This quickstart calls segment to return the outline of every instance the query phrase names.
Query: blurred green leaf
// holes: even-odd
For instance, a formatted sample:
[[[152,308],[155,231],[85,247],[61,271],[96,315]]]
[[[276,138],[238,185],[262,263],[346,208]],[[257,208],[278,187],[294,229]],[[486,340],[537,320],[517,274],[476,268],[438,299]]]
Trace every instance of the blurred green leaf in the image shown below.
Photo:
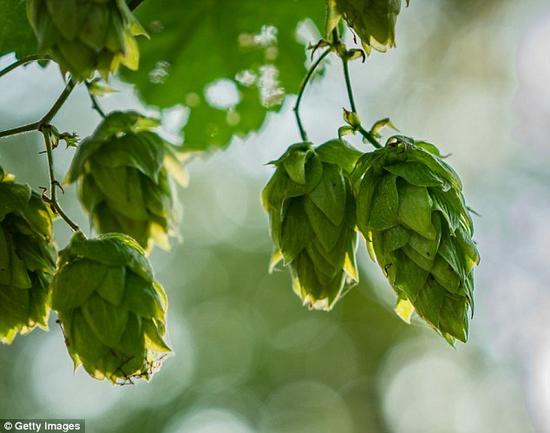
[[[183,8],[179,0],[166,0],[162,2],[144,2],[135,13],[152,38],[140,41],[141,59],[140,70],[134,74],[123,70],[123,78],[136,85],[138,92],[145,103],[163,108],[180,105],[190,108],[189,119],[184,129],[186,148],[190,150],[202,150],[227,146],[234,134],[243,135],[262,127],[267,109],[278,109],[286,93],[296,91],[304,74],[305,50],[296,37],[298,23],[307,18],[321,24],[324,13],[323,2],[310,0],[281,0],[275,4],[269,1],[242,0],[238,2],[190,0]],[[238,94],[237,100],[216,104],[204,98],[208,86],[223,79],[224,93]]]
[[[0,56],[14,52],[20,58],[36,52],[36,40],[27,19],[26,12],[26,2],[18,0],[0,0]]]

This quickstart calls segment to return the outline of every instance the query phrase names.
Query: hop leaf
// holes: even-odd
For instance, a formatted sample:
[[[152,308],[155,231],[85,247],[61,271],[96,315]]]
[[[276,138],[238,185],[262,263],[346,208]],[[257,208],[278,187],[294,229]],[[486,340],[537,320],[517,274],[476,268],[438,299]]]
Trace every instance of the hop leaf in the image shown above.
[[[52,308],[58,311],[60,320],[63,327],[67,346],[76,368],[80,365],[93,377],[101,380],[105,378],[114,383],[127,382],[135,378],[149,378],[160,365],[163,353],[171,351],[164,340],[167,299],[163,288],[154,278],[151,268],[142,248],[130,237],[120,234],[105,234],[96,239],[87,240],[80,234],[75,234],[67,248],[60,252],[59,268],[52,283]]]
[[[137,71],[139,62],[139,49],[134,36],[147,35],[128,8],[124,0],[106,0],[102,1],[86,0],[27,0],[27,15],[38,41],[40,51],[51,56],[60,66],[63,73],[70,72],[75,79],[82,80],[90,78],[96,70],[105,78],[116,71],[120,64]]]
[[[177,199],[173,182],[168,172],[174,173],[177,180],[183,181],[184,173],[174,148],[151,130],[158,122],[133,112],[114,112],[105,119],[92,136],[82,142],[78,149],[66,179],[68,183],[77,181],[79,197],[92,219],[92,224],[101,233],[122,232],[137,240],[142,247],[151,248],[155,243],[166,249],[170,247],[168,235],[174,235],[174,229],[181,217],[181,211]]]
[[[355,224],[355,208],[348,175],[360,154],[341,140],[333,140],[315,149],[308,143],[301,143],[291,146],[279,160],[274,162],[276,171],[262,193],[263,204],[270,217],[271,233],[275,246],[272,267],[282,260],[290,267],[294,291],[309,308],[329,310],[358,280],[355,258],[356,241]]]
[[[52,213],[36,193],[32,192],[29,186],[15,183],[13,176],[9,175],[0,166],[0,342],[10,344],[17,334],[27,334],[37,326],[47,331],[50,306],[50,292],[49,287],[55,268],[55,248],[52,242]]]
[[[401,0],[327,0],[327,9],[328,9],[326,26],[328,34],[337,26],[342,16],[348,24],[357,34],[361,40],[363,47],[367,54],[371,52],[372,48],[382,52],[386,52],[388,48],[395,46],[395,28],[397,17],[401,8]]]
[[[473,224],[464,201],[461,182],[454,170],[441,159],[434,145],[422,142],[416,142],[406,137],[397,136],[390,139],[384,148],[365,155],[359,159],[352,177],[357,201],[357,224],[366,241],[370,255],[382,268],[398,296],[397,313],[407,321],[414,310],[436,330],[453,345],[455,339],[466,342],[468,334],[468,312],[473,306],[473,269],[479,262],[479,255],[473,239]]]

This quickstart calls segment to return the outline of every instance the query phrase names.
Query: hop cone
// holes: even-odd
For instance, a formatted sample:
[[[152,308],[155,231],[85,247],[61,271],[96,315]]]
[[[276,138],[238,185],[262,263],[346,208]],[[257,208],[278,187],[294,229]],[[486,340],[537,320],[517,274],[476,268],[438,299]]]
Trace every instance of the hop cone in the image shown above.
[[[169,250],[168,235],[174,234],[173,230],[180,218],[181,212],[169,171],[181,182],[185,182],[185,175],[173,147],[150,130],[157,122],[131,112],[126,113],[116,112],[106,118],[92,136],[82,142],[76,154],[66,179],[68,183],[78,181],[78,196],[91,217],[92,223],[99,233],[121,232],[127,234],[139,242],[142,247],[151,248],[155,243]]]
[[[468,334],[468,310],[473,307],[473,269],[479,262],[479,255],[472,239],[473,225],[464,201],[461,182],[456,173],[440,158],[437,149],[429,143],[417,142],[405,137],[392,137],[384,148],[363,156],[358,162],[353,177],[357,200],[357,224],[366,240],[371,257],[378,262],[398,295],[397,313],[407,321],[414,310],[452,344],[456,339],[466,342]]]
[[[27,14],[39,44],[39,50],[51,56],[60,66],[63,73],[70,72],[75,79],[82,80],[90,78],[96,70],[105,78],[116,71],[120,64],[137,71],[139,60],[139,49],[134,36],[146,34],[128,8],[124,0],[27,0]]]
[[[327,26],[327,30],[331,31],[337,24],[342,15],[347,23],[358,35],[366,52],[370,53],[373,48],[384,53],[390,47],[395,47],[395,28],[397,17],[401,8],[401,0],[327,0],[328,17]]]
[[[154,279],[150,265],[142,249],[133,239],[121,234],[107,234],[89,241],[80,234],[75,234],[68,247],[60,252],[59,268],[52,283],[52,308],[58,311],[68,350],[76,367],[82,365],[87,372],[96,379],[107,379],[114,383],[126,382],[139,377],[148,379],[161,362],[158,354],[171,351],[163,339],[165,332],[165,313],[167,305],[166,295],[161,285]]]
[[[26,334],[38,326],[46,330],[50,308],[49,285],[55,269],[55,256],[56,252],[51,240],[52,234],[52,213],[37,194],[33,193],[27,185],[15,183],[13,176],[7,175],[0,166],[0,342],[10,344],[18,333]]]
[[[342,141],[334,140],[315,149],[308,143],[293,144],[280,159],[274,162],[276,171],[262,193],[263,204],[270,217],[271,235],[275,246],[272,267],[282,260],[290,267],[294,291],[309,308],[330,310],[333,306],[358,279],[355,261],[356,235],[355,230],[355,207],[348,176],[358,156],[358,152],[349,147]]]

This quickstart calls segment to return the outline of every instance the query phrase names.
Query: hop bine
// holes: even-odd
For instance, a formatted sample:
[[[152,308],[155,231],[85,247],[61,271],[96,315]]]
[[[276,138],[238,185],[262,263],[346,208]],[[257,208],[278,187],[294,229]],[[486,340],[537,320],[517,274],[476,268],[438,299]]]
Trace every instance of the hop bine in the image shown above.
[[[105,78],[116,71],[121,64],[132,70],[137,70],[139,62],[139,50],[135,37],[146,33],[128,8],[124,0],[27,0],[27,14],[31,25],[38,40],[40,51],[52,57],[60,66],[63,73],[69,72],[76,80],[84,80],[90,78],[96,70]]]
[[[381,52],[386,52],[387,49],[395,46],[395,29],[397,17],[400,12],[402,0],[327,0],[327,17],[326,30],[328,34],[335,28],[343,17],[350,27],[354,30],[361,40],[365,52],[369,54],[373,48]]]
[[[149,378],[160,365],[162,354],[171,351],[163,339],[165,332],[166,295],[161,285],[155,280],[149,263],[142,249],[133,239],[121,234],[107,234],[88,241],[78,232],[73,237],[68,247],[60,252],[57,272],[52,283],[52,308],[58,311],[68,350],[76,367],[80,365],[93,377],[100,380],[106,378],[114,383],[126,383],[135,378]]]
[[[314,149],[309,143],[300,143],[291,146],[281,158],[273,163],[277,169],[262,193],[263,205],[270,217],[271,234],[275,247],[271,269],[282,260],[290,267],[294,291],[302,300],[305,305],[313,309],[330,310],[334,305],[358,280],[355,258],[356,241],[355,224],[355,207],[348,175],[360,154],[343,141],[332,140]]]
[[[414,310],[453,345],[456,339],[466,342],[468,334],[468,311],[473,308],[473,269],[479,262],[479,255],[473,239],[473,224],[464,200],[461,181],[453,169],[442,160],[436,147],[430,143],[418,142],[406,137],[398,136],[390,138],[384,148],[364,155],[358,161],[352,177],[357,203],[357,224],[366,241],[370,255],[382,268],[398,296],[397,313],[408,322]]]
[[[6,174],[0,166],[0,342],[10,344],[18,333],[27,334],[37,326],[47,330],[50,307],[50,294],[49,287],[55,268],[55,259],[56,251],[52,241],[52,214],[49,208],[44,204],[39,195],[31,191],[29,186],[15,183],[13,176]]]
[[[175,148],[152,131],[158,122],[133,112],[116,112],[111,114],[104,120],[91,137],[83,141],[79,147],[66,178],[67,183],[78,182],[78,192],[80,199],[91,218],[92,223],[99,233],[121,232],[129,235],[140,243],[142,247],[150,249],[155,243],[167,250],[170,246],[168,236],[175,234],[174,229],[181,217],[181,210],[177,198],[172,177],[183,185],[187,182],[186,173],[181,165],[181,155],[175,152]]]

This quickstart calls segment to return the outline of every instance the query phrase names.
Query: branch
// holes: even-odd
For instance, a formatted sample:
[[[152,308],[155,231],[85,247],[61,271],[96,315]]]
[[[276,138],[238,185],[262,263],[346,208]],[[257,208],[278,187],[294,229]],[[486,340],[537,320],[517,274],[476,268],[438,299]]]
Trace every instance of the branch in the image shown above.
[[[40,121],[25,125],[15,128],[3,131],[0,131],[0,138],[15,135],[20,133],[38,130],[40,125]]]
[[[44,197],[46,201],[50,204],[54,212],[61,216],[61,217],[70,227],[74,232],[81,232],[80,228],[64,211],[57,201],[57,188],[60,187],[60,183],[55,178],[53,156],[53,148],[51,138],[52,131],[50,126],[46,124],[40,126],[40,132],[42,132],[44,138],[48,163],[48,167],[50,183],[50,197]]]
[[[20,59],[4,68],[4,69],[0,70],[0,77],[1,77],[7,74],[13,70],[21,66],[25,65],[34,61],[43,60],[47,60],[49,59],[43,57],[43,56],[36,54],[38,55],[31,55]]]
[[[319,57],[310,67],[308,71],[301,84],[297,99],[293,110],[295,114],[296,120],[302,141],[308,141],[307,134],[302,123],[299,111],[300,105],[307,85],[314,73],[317,68],[328,55],[331,51],[331,48],[327,48]]]
[[[0,138],[15,135],[20,133],[38,130],[43,126],[49,123],[61,108],[76,85],[76,82],[71,78],[68,82],[65,88],[52,107],[41,119],[35,122],[15,128],[3,131],[0,131]]]
[[[71,78],[70,78],[65,88],[52,107],[40,121],[40,126],[48,124],[52,120],[63,105],[72,91],[75,87],[77,83]]]

